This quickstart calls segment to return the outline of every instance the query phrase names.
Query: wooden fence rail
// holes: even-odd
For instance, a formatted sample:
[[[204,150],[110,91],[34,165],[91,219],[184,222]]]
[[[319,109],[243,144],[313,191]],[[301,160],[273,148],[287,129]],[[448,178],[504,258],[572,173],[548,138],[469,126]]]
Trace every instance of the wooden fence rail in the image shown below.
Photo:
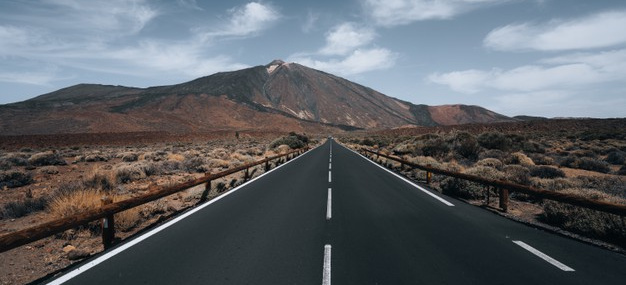
[[[580,196],[539,189],[532,187],[516,184],[501,180],[488,179],[477,176],[454,172],[442,169],[435,168],[428,165],[424,166],[407,161],[400,158],[364,148],[358,150],[365,155],[370,154],[392,160],[413,168],[422,170],[427,172],[427,178],[432,173],[443,175],[465,180],[500,189],[500,202],[501,208],[506,211],[508,203],[508,191],[523,193],[534,196],[539,198],[546,199],[577,206],[598,211],[605,212],[622,216],[626,216],[626,205],[617,204],[601,201],[588,199]]]
[[[114,228],[112,216],[115,214],[176,193],[206,183],[209,188],[211,181],[226,176],[242,171],[249,173],[248,169],[265,163],[265,169],[269,169],[269,162],[273,160],[287,158],[287,160],[303,153],[310,148],[306,148],[294,150],[284,154],[278,155],[213,174],[207,174],[203,177],[199,178],[180,184],[166,187],[154,188],[143,195],[112,203],[108,202],[104,202],[101,208],[86,211],[80,214],[47,222],[39,225],[0,236],[0,253],[53,235],[88,223],[99,219],[103,219],[103,241],[105,248],[111,245],[112,240],[111,236],[114,232]]]

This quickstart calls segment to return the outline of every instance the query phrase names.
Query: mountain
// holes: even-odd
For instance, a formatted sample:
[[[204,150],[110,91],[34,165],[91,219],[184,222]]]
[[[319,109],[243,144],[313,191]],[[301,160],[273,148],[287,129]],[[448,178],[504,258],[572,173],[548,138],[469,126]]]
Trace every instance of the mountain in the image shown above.
[[[435,106],[417,105],[387,96],[372,89],[333,75],[297,64],[275,60],[268,64],[231,72],[223,72],[200,78],[181,84],[143,88],[89,84],[81,84],[56,91],[22,102],[0,106],[0,132],[7,135],[28,134],[78,133],[161,131],[177,133],[204,132],[223,130],[321,131],[365,129],[381,129],[415,125],[426,126],[502,122],[516,120],[476,106],[457,105]]]

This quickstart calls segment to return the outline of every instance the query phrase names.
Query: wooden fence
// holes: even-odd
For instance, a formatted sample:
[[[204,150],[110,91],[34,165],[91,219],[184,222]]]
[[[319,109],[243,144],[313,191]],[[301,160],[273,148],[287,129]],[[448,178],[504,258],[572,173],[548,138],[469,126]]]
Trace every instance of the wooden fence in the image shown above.
[[[595,200],[591,200],[584,197],[558,192],[539,189],[523,185],[516,184],[501,180],[486,179],[478,176],[465,174],[432,167],[429,165],[421,165],[410,162],[397,157],[385,154],[365,148],[358,149],[362,154],[375,160],[379,157],[381,157],[401,163],[401,167],[405,166],[426,171],[427,183],[430,183],[432,173],[443,175],[473,182],[499,189],[500,197],[500,206],[505,212],[508,208],[508,204],[509,192],[517,192],[527,194],[538,198],[551,200],[581,207],[598,211],[605,212],[622,216],[626,216],[626,205],[616,204]]]
[[[102,207],[97,209],[89,210],[74,216],[59,219],[44,223],[39,225],[0,236],[0,253],[53,235],[61,232],[87,224],[98,219],[102,219],[102,232],[103,242],[106,248],[112,245],[115,235],[114,214],[124,211],[202,184],[206,185],[200,201],[205,201],[208,193],[211,188],[211,181],[226,176],[245,170],[244,181],[250,178],[249,169],[264,164],[266,171],[270,169],[270,162],[274,160],[289,160],[309,150],[308,146],[306,148],[294,150],[284,154],[278,155],[213,174],[208,173],[203,177],[192,180],[178,185],[161,187],[155,187],[143,195],[116,202],[113,202],[107,199],[103,199]]]

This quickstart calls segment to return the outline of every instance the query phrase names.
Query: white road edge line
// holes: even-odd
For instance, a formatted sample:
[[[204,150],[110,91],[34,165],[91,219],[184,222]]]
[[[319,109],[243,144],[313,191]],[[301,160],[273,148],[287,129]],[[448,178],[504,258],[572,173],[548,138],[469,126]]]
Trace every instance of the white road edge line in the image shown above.
[[[347,149],[358,155],[364,159],[397,177],[421,191],[434,198],[444,204],[448,206],[453,206],[455,205],[438,196],[418,185],[414,183],[402,176],[368,159],[355,151],[351,149]]]
[[[326,220],[330,220],[332,217],[332,189],[330,188],[328,188],[327,209],[326,216]]]
[[[527,244],[522,241],[513,241],[513,244],[514,243],[530,252],[544,260],[549,263],[564,271],[572,272],[575,271],[573,268],[569,267],[562,263],[547,255]]]
[[[105,261],[110,258],[135,245],[157,233],[165,229],[191,215],[214,203],[268,174],[308,154],[311,151],[308,151],[303,154],[273,169],[258,176],[220,196],[179,216],[176,218],[156,228],[136,238],[123,244],[109,252],[71,271],[46,284],[53,285],[62,284]]]
[[[331,248],[332,248],[330,244],[326,244],[324,247],[324,255],[323,274],[322,285],[331,285]]]

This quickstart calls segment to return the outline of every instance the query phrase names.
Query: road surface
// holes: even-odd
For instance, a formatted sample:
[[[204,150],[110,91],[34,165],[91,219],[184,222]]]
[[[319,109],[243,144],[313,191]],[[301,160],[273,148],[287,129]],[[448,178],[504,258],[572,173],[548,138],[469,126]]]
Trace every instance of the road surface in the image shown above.
[[[517,223],[481,209],[417,186],[404,180],[331,140],[321,146],[231,192],[160,227],[84,262],[81,266],[50,282],[54,284],[337,284],[626,284],[626,257],[618,254]]]

